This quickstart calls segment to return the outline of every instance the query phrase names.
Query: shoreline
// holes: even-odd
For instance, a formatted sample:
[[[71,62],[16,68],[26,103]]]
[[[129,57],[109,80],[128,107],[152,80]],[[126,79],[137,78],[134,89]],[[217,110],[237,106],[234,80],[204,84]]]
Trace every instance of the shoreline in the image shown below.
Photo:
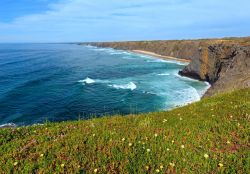
[[[182,58],[178,58],[169,56],[165,56],[158,54],[157,54],[153,52],[141,50],[129,50],[129,51],[137,54],[141,54],[145,55],[152,56],[163,59],[164,60],[172,60],[181,62],[190,63],[191,61],[192,60]]]

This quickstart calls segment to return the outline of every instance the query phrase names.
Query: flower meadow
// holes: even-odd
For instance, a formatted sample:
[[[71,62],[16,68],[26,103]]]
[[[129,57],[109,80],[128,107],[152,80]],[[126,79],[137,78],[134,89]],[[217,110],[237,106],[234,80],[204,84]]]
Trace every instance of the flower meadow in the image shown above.
[[[45,123],[42,125],[35,125],[23,127],[0,129],[0,173],[101,173],[163,173],[183,173],[250,173],[250,145],[249,141],[250,129],[250,89],[242,90],[209,98],[187,106],[170,111],[149,113],[145,114],[122,116],[117,115],[95,119],[71,121],[58,123]]]

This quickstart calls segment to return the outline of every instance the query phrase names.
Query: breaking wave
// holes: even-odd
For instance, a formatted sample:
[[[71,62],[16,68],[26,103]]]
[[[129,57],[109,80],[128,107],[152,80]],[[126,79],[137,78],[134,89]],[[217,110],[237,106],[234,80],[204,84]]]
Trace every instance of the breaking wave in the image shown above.
[[[135,83],[131,82],[130,83],[122,85],[112,84],[114,85],[107,85],[111,87],[112,87],[116,89],[130,89],[132,91],[136,89],[137,87]]]

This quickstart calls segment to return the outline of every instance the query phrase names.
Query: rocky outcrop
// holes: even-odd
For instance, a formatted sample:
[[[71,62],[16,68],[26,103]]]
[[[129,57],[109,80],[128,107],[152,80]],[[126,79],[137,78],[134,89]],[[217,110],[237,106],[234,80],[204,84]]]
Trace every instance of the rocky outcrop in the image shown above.
[[[190,59],[191,63],[178,73],[181,75],[200,80],[209,82],[211,84],[211,88],[207,91],[204,97],[209,96],[216,94],[230,91],[236,89],[250,87],[250,38],[228,38],[226,39],[200,40],[167,41],[151,41],[129,42],[120,42],[88,43],[88,44],[100,47],[111,47],[116,49],[133,50],[142,50],[147,51],[154,52],[161,55],[168,56],[173,56],[171,57]]]

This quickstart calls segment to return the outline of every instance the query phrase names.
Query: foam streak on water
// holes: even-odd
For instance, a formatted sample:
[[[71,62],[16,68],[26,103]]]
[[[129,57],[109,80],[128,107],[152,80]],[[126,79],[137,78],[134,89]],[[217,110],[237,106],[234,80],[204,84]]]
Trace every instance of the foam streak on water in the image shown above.
[[[22,125],[42,123],[47,120],[52,121],[74,120],[79,118],[86,119],[93,115],[98,116],[117,113],[122,114],[139,113],[166,110],[199,100],[202,95],[209,86],[205,83],[178,76],[178,71],[185,66],[183,63],[172,61],[167,61],[152,57],[120,50],[116,50],[109,48],[100,48],[89,46],[81,46],[70,44],[0,44],[0,63],[1,67],[0,72],[0,125],[11,123]]]

